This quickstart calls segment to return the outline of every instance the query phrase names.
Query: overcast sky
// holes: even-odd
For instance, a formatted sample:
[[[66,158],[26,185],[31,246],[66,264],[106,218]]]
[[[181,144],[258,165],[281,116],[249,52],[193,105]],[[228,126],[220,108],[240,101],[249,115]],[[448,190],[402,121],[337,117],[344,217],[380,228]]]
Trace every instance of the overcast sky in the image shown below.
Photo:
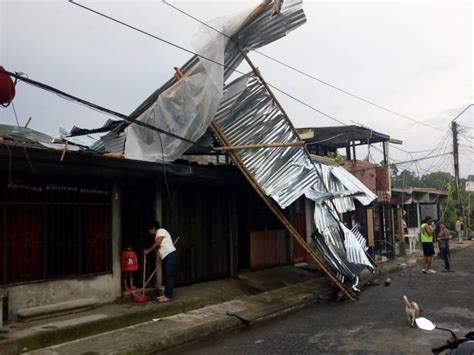
[[[449,121],[473,101],[473,6],[471,2],[359,2],[355,1],[333,2],[305,1],[304,6],[308,22],[287,37],[261,49],[265,53],[339,87],[403,114],[437,127],[443,131],[433,130],[373,107],[283,67],[255,53],[250,55],[268,81],[320,110],[348,124],[358,123],[403,141],[402,149],[409,151],[424,151],[439,146],[433,153],[438,154],[450,151]],[[34,79],[120,112],[130,113],[153,91],[173,74],[173,67],[181,65],[189,58],[189,54],[83,10],[65,1],[0,1],[0,64],[9,70],[23,71]],[[87,128],[99,127],[108,117],[24,84],[18,84],[15,105],[21,123],[32,117],[30,127],[57,136],[59,126],[69,129],[74,125]],[[159,0],[151,1],[83,1],[87,5],[190,49],[192,36],[198,28],[198,23],[178,13]],[[168,1],[204,20],[239,12],[255,5],[259,1]],[[470,109],[457,120],[463,126],[461,140],[461,177],[474,173],[474,110]],[[296,126],[329,126],[338,124],[281,94],[276,93]],[[420,173],[430,170],[452,171],[452,157],[442,157],[404,166]],[[409,154],[391,148],[391,158],[401,161],[425,156],[428,152]],[[12,108],[2,109],[0,115],[1,123],[15,124]],[[371,154],[374,160],[381,161],[380,153],[373,150]]]

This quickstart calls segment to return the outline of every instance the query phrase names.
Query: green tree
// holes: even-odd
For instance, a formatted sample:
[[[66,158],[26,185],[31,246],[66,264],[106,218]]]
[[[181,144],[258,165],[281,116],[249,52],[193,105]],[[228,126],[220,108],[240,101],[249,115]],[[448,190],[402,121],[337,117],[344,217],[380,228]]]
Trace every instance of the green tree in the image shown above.
[[[423,187],[430,188],[434,188],[440,190],[446,190],[447,188],[447,184],[448,184],[452,181],[452,177],[450,173],[446,172],[442,172],[438,171],[423,175],[420,180],[421,180],[421,186]]]
[[[460,194],[461,199],[464,210],[464,217],[469,217],[469,192],[466,192],[465,187],[465,182],[469,180],[474,180],[474,176],[470,176],[466,179],[461,179],[460,183],[459,190],[454,185],[454,178],[450,173],[441,171],[433,172],[423,175],[420,177],[413,172],[408,170],[404,170],[400,171],[396,166],[393,166],[392,171],[392,187],[415,187],[432,188],[434,189],[448,192],[448,198],[446,202],[441,205],[442,218],[444,219],[450,229],[453,229],[458,216],[456,210],[456,203],[458,194]],[[471,212],[470,214],[471,220],[470,226],[474,231],[474,198],[471,197]]]
[[[448,198],[445,204],[441,204],[441,218],[446,222],[449,229],[453,230],[457,217],[455,205],[456,203],[456,190],[451,183],[447,183],[446,189],[448,192]]]
[[[399,173],[398,174],[398,169],[392,169],[392,186],[395,187],[401,188],[402,187],[419,187],[421,186],[421,182],[419,177],[413,172],[408,170],[403,170]]]

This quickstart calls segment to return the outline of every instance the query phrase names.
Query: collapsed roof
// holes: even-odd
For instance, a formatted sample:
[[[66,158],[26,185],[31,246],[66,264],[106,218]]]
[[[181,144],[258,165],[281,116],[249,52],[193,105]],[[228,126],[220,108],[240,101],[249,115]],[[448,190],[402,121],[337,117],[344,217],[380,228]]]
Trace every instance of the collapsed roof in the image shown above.
[[[175,76],[158,89],[130,115],[135,119],[193,141],[201,140],[210,126],[222,144],[230,146],[274,143],[278,144],[299,143],[300,139],[290,120],[256,71],[252,74],[244,74],[228,84],[224,84],[245,57],[247,52],[265,45],[283,37],[306,21],[301,1],[286,0],[276,14],[270,0],[265,0],[256,10],[228,19],[213,22],[212,26],[225,35],[204,29],[195,37],[193,45],[198,55],[194,56],[179,70]],[[340,221],[336,211],[342,209],[346,211],[354,208],[353,196],[366,205],[376,198],[361,182],[335,168],[323,175],[325,168],[314,163],[302,144],[296,146],[283,146],[264,149],[240,149],[229,155],[239,167],[254,188],[263,193],[262,198],[270,197],[283,209],[304,195],[315,201],[315,220],[319,233],[315,241],[315,248],[323,262],[321,266],[334,281],[332,273],[337,274],[337,279],[355,288],[358,282],[358,276],[363,267],[375,268],[365,254],[363,239],[357,231],[349,231]],[[89,132],[76,128],[71,135],[86,134],[90,137],[100,132],[111,131],[87,146],[93,149],[125,152],[127,158],[150,161],[173,161],[179,157],[190,147],[190,143],[170,136],[161,134],[136,124],[118,124],[112,121],[106,123],[102,129]],[[292,230],[284,216],[280,218],[291,234]]]

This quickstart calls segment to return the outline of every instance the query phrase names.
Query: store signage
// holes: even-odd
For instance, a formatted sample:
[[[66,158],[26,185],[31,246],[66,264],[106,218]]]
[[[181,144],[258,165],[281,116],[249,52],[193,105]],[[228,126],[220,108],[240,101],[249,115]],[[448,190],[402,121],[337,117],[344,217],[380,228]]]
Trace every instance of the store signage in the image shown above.
[[[467,181],[465,187],[466,191],[470,192],[474,192],[474,181]]]

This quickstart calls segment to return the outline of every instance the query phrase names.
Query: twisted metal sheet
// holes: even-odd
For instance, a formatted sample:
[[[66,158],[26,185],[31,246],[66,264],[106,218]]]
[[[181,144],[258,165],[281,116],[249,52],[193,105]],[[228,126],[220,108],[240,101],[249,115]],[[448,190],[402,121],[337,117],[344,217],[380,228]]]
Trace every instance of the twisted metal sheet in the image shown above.
[[[255,76],[242,76],[225,87],[224,95],[215,118],[217,124],[230,145],[243,145],[288,142],[298,142],[299,138],[292,128],[289,122],[281,112],[265,88]],[[249,171],[266,194],[271,197],[279,204],[281,208],[285,208],[303,195],[305,190],[314,185],[318,180],[316,169],[310,158],[303,147],[292,146],[267,149],[247,150],[239,150],[237,154]]]

